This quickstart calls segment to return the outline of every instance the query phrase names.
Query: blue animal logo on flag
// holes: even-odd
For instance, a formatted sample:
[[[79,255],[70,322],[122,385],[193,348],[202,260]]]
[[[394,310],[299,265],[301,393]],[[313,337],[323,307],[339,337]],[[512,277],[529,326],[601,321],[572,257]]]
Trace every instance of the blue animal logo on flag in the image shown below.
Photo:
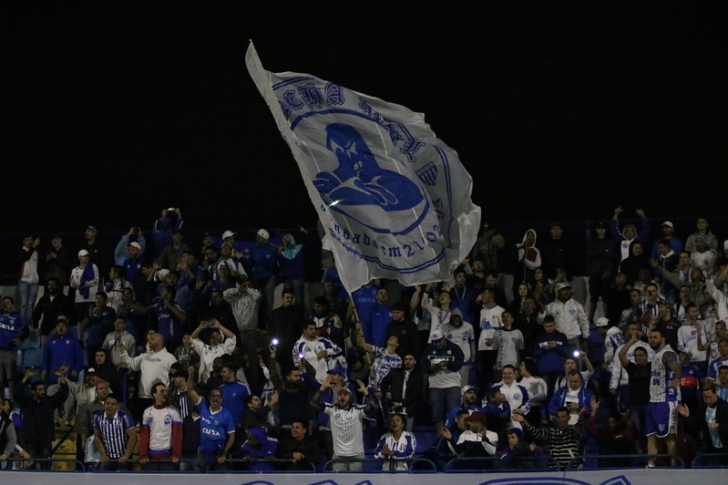
[[[480,209],[471,202],[472,179],[459,161],[457,153],[436,137],[420,113],[306,74],[288,72],[272,73],[264,69],[251,42],[245,58],[251,76],[270,108],[281,134],[291,150],[326,234],[322,244],[333,252],[342,282],[349,293],[377,278],[396,279],[406,285],[451,280],[451,273],[467,255],[475,242],[480,221]]]
[[[429,203],[423,190],[409,178],[393,170],[381,167],[364,139],[354,126],[341,123],[332,123],[326,126],[326,147],[335,155],[338,165],[332,172],[319,172],[313,182],[330,209],[339,212],[378,233],[391,233],[396,235],[411,232],[425,217],[429,211]],[[392,216],[387,218],[380,210]],[[382,164],[389,162],[383,159]]]

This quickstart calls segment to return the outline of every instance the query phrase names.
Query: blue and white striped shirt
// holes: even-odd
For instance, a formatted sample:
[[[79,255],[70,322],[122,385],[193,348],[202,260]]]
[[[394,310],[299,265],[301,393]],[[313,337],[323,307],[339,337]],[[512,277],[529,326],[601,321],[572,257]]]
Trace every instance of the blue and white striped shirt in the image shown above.
[[[101,435],[103,444],[106,450],[108,457],[115,460],[124,455],[127,446],[128,440],[127,430],[135,427],[135,424],[131,415],[127,412],[120,410],[113,417],[109,418],[106,414],[104,410],[99,410],[94,415],[93,429],[99,431]]]

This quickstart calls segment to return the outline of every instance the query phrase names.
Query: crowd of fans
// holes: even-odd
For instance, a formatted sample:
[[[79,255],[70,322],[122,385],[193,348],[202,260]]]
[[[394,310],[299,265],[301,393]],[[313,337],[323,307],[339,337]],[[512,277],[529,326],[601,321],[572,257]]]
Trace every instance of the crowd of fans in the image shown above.
[[[132,227],[113,248],[102,243],[94,226],[85,229],[83,246],[73,255],[58,235],[46,245],[35,235],[25,236],[20,249],[18,295],[4,295],[0,322],[0,460],[6,468],[48,467],[55,430],[73,428],[79,461],[109,469],[130,468],[132,461],[149,470],[197,469],[314,470],[333,459],[332,469],[363,470],[366,458],[380,460],[384,470],[410,470],[416,457],[426,457],[441,466],[461,457],[475,467],[530,468],[580,466],[634,466],[641,455],[649,467],[681,458],[688,463],[698,452],[714,454],[713,463],[725,463],[728,456],[728,293],[728,267],[724,252],[704,217],[697,220],[695,232],[683,241],[674,236],[673,222],[664,221],[654,238],[644,210],[635,211],[642,227],[620,223],[621,206],[610,221],[596,223],[587,246],[588,276],[572,275],[573,262],[585,258],[571,248],[560,223],[553,223],[545,236],[529,229],[518,244],[511,243],[495,228],[485,223],[482,235],[449,281],[406,287],[395,281],[373,281],[350,294],[343,289],[333,259],[322,251],[321,283],[310,285],[305,261],[319,237],[303,228],[275,237],[260,228],[251,241],[239,240],[234,232],[204,236],[194,248],[187,242],[180,208],[164,209],[147,240],[140,227]]]

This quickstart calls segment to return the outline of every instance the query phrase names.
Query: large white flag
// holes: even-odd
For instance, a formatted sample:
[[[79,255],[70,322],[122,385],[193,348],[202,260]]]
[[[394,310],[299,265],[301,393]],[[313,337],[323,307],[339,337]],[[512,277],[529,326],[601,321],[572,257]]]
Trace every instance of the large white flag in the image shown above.
[[[334,254],[342,283],[350,293],[375,278],[397,279],[406,286],[451,279],[451,273],[468,253],[475,242],[480,222],[480,208],[471,202],[472,179],[460,162],[457,153],[436,137],[420,113],[306,74],[288,72],[270,73],[264,69],[251,42],[246,55],[246,62],[249,73],[269,106],[281,133],[298,164],[309,194],[327,234],[325,244]]]

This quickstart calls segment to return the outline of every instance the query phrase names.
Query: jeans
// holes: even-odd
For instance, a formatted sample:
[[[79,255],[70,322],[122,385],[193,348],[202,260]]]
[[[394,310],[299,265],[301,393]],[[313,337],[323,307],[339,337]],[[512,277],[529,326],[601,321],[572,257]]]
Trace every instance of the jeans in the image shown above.
[[[446,414],[449,410],[456,408],[460,405],[461,397],[461,388],[459,387],[439,388],[430,388],[429,391],[431,414],[432,422],[439,422],[445,420]]]
[[[18,288],[20,295],[21,308],[20,312],[27,324],[31,324],[34,305],[39,289],[38,283],[31,283],[20,281],[18,283]]]

